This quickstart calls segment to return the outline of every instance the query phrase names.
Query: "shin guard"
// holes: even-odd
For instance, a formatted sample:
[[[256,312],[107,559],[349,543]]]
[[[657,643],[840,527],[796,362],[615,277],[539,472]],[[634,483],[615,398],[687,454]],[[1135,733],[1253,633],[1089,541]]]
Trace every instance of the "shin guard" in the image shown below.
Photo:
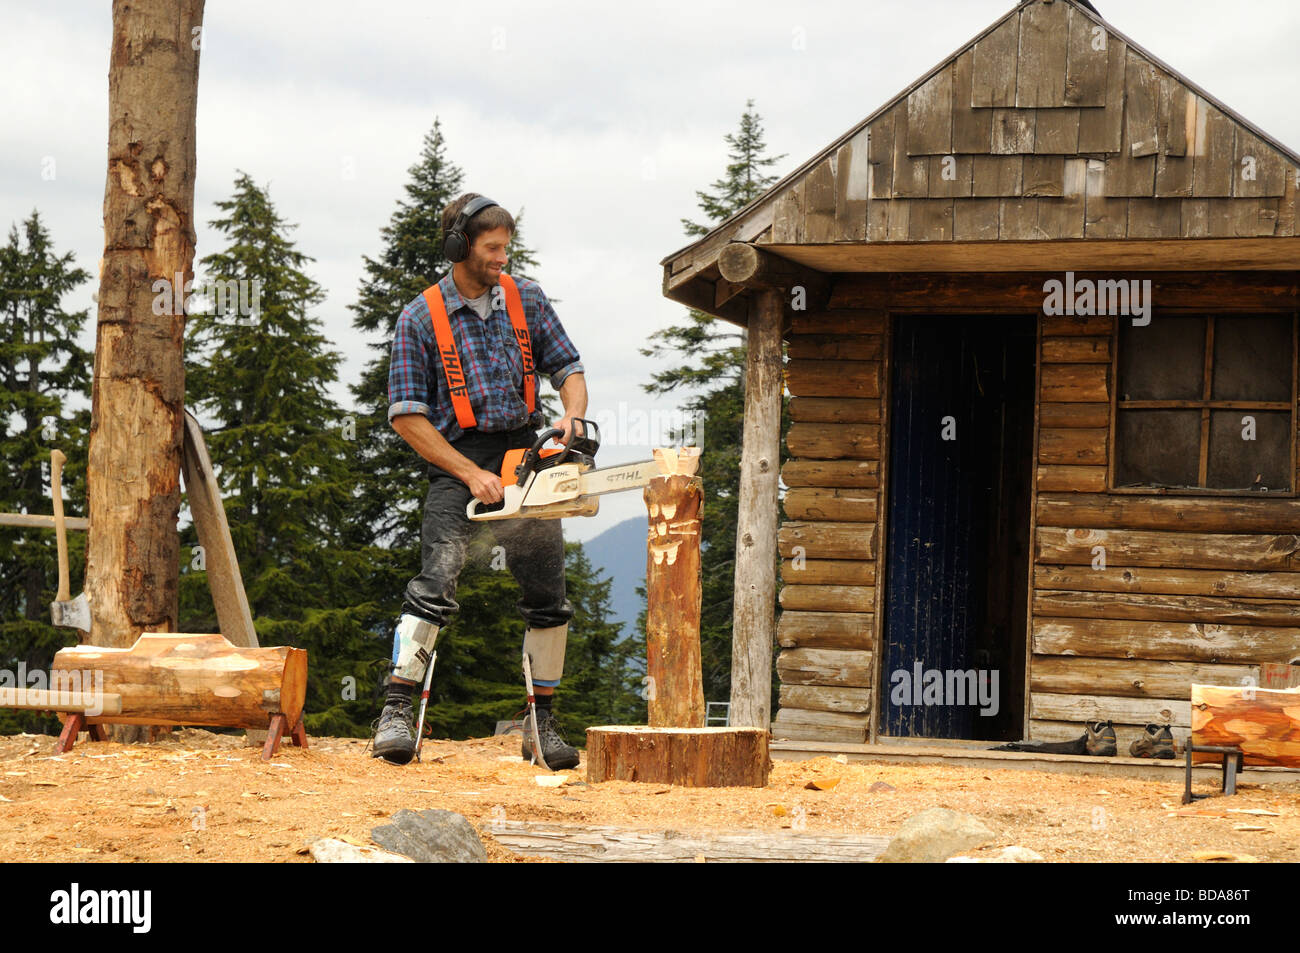
[[[527,628],[522,649],[530,657],[532,677],[535,685],[546,687],[558,687],[563,673],[568,624],[545,628]]]
[[[395,631],[392,661],[394,666],[392,675],[418,684],[422,681],[439,632],[439,626],[413,615],[403,613]]]

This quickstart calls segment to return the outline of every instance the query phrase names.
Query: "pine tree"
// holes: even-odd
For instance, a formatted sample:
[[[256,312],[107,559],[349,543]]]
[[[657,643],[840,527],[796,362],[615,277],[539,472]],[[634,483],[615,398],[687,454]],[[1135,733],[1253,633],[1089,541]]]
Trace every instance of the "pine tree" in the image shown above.
[[[704,495],[701,549],[701,634],[705,700],[719,701],[729,699],[730,687],[735,548],[738,517],[739,475],[743,432],[746,350],[744,331],[692,308],[686,322],[652,334],[643,355],[674,360],[674,365],[652,375],[652,382],[643,389],[657,396],[681,391],[689,395],[682,408],[696,419],[695,430],[703,449],[700,466]],[[763,172],[785,156],[766,157],[760,119],[749,99],[737,133],[723,137],[730,148],[726,175],[713,183],[712,192],[697,192],[700,209],[708,216],[709,225],[703,226],[681,219],[689,236],[703,235],[766,191],[778,177]]]
[[[52,511],[48,463],[52,449],[61,449],[69,459],[62,474],[65,513],[86,514],[85,464],[90,411],[68,408],[70,398],[89,402],[92,355],[76,343],[89,311],[66,312],[61,303],[66,295],[91,278],[85,270],[74,267],[73,253],[58,255],[37,211],[21,225],[11,227],[7,245],[0,247],[0,511],[49,515]],[[16,670],[20,662],[30,671],[48,671],[56,650],[77,641],[74,631],[50,626],[48,606],[56,594],[57,566],[55,534],[49,530],[0,527],[0,668]],[[27,730],[58,731],[58,721],[47,713],[0,710],[0,732]],[[81,591],[85,546],[85,533],[67,533],[72,593]]]
[[[214,295],[213,308],[188,314],[187,398],[201,420],[215,421],[207,437],[260,644],[292,644],[309,650],[308,731],[361,734],[370,719],[368,698],[357,698],[356,685],[372,681],[385,653],[371,634],[377,611],[357,596],[380,552],[348,545],[344,533],[353,503],[350,430],[344,413],[329,396],[328,387],[336,378],[340,355],[329,347],[309,309],[323,301],[323,292],[305,270],[311,259],[296,249],[266,190],[239,172],[233,197],[216,204],[226,214],[209,223],[228,239],[225,249],[200,260],[206,285],[238,288],[238,309]],[[202,562],[196,555],[181,576],[181,602],[186,631],[214,630],[216,626]],[[197,537],[192,526],[182,538],[182,554],[196,553]]]

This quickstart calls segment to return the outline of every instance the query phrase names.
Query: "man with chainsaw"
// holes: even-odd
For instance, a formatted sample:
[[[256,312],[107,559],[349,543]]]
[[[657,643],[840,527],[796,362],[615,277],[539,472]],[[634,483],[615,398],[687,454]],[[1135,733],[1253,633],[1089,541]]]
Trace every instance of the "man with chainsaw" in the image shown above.
[[[398,764],[407,764],[416,753],[415,696],[431,663],[438,634],[457,610],[456,587],[474,525],[465,512],[472,498],[489,505],[503,501],[502,464],[506,451],[532,446],[545,419],[536,404],[536,373],[547,374],[560,395],[565,414],[553,423],[567,441],[588,407],[585,375],[578,353],[538,284],[505,274],[506,248],[516,226],[511,214],[492,200],[470,192],[451,202],[442,212],[443,254],[454,265],[448,274],[404,307],[396,326],[389,372],[390,424],[429,465],[429,486],[423,509],[421,571],[408,585],[392,651],[393,668],[373,744],[373,754]],[[517,605],[527,625],[523,647],[535,691],[536,719],[526,726],[523,755],[532,758],[537,738],[543,762],[552,770],[578,766],[578,752],[559,735],[550,703],[562,676],[568,623],[574,613],[565,591],[564,546],[559,519],[517,519],[493,521],[493,529],[523,594]]]

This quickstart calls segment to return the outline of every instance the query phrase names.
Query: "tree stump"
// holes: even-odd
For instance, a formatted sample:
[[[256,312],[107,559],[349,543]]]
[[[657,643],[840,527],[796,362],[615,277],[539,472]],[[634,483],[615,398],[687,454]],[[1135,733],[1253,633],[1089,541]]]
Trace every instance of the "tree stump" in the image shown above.
[[[766,786],[771,767],[768,750],[769,731],[763,729],[711,727],[693,728],[663,728],[639,726],[602,726],[587,729],[587,779],[589,783],[613,780],[635,781],[697,787]]]
[[[1191,689],[1191,740],[1193,745],[1236,746],[1244,753],[1244,764],[1300,768],[1300,689],[1272,690],[1246,686],[1230,687],[1192,684]],[[1193,761],[1218,761],[1221,755],[1193,752]]]
[[[699,448],[684,448],[679,451],[655,449],[654,454],[661,471],[643,490],[649,516],[647,567],[647,636],[648,720],[652,727],[704,727],[706,714],[702,682],[700,631],[701,602],[700,543],[702,484],[697,474]]]

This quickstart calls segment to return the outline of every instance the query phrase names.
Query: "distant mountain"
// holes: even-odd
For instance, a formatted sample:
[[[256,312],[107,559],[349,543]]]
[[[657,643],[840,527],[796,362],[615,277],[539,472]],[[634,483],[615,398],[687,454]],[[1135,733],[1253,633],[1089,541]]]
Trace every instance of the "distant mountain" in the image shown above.
[[[637,586],[645,586],[647,553],[646,548],[647,526],[645,517],[627,519],[607,529],[583,544],[585,552],[592,565],[612,579],[611,594],[612,620],[622,622],[624,635],[631,634],[635,628],[637,617],[643,607],[643,600],[636,592]]]

